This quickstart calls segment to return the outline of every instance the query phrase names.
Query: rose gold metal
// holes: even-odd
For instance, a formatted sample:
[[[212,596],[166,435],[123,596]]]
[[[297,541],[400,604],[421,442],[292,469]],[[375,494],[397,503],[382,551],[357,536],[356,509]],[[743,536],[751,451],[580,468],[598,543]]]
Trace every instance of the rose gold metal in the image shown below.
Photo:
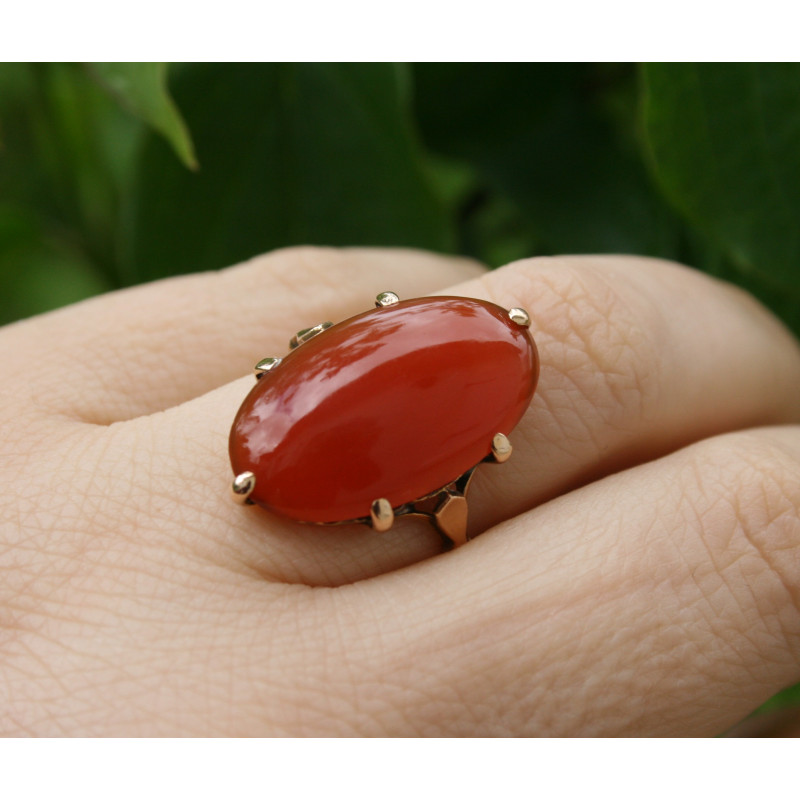
[[[462,495],[448,493],[442,501],[434,515],[434,520],[437,528],[455,547],[466,543],[467,537],[468,504],[466,498]]]
[[[395,515],[390,503],[386,498],[380,498],[372,502],[370,512],[370,521],[373,529],[379,532],[383,532],[389,530],[392,526]]]
[[[248,499],[250,495],[255,488],[256,483],[256,479],[253,472],[247,471],[236,476],[233,481],[231,487],[231,492],[234,499],[237,503],[244,504],[252,504],[252,501]]]
[[[267,373],[279,366],[282,361],[282,358],[269,357],[263,359],[257,363],[254,369],[257,380],[261,378]]]
[[[426,518],[434,525],[442,537],[446,549],[461,546],[468,541],[467,525],[468,519],[468,506],[466,494],[475,471],[476,467],[473,467],[457,479],[433,494],[395,510],[395,516],[414,516]]]
[[[393,305],[399,302],[399,297],[395,292],[386,291],[388,292],[383,292],[377,295],[375,302],[375,307],[385,307]]]
[[[290,349],[294,349],[318,335],[334,325],[332,322],[328,321],[316,325],[310,328],[299,331],[290,341],[289,345]]]
[[[509,318],[522,327],[528,328],[531,322],[529,314],[524,309],[515,307],[509,310]]]
[[[498,433],[493,436],[491,451],[493,459],[495,463],[503,463],[509,459],[513,451],[513,448],[508,438],[503,433]]]

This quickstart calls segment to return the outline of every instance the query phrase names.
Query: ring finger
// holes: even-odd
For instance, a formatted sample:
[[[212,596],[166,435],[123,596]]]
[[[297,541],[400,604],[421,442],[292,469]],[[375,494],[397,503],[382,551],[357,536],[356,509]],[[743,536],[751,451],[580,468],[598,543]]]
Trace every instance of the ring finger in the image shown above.
[[[715,434],[759,425],[793,422],[800,418],[800,355],[793,339],[772,316],[739,291],[683,267],[649,260],[617,257],[540,259],[516,264],[443,292],[489,299],[506,307],[523,304],[529,310],[542,364],[539,388],[530,409],[511,437],[515,453],[507,465],[479,470],[470,498],[471,530],[475,534],[582,484]],[[236,555],[276,579],[313,584],[341,584],[388,571],[438,552],[439,540],[426,526],[405,520],[383,535],[361,527],[329,530],[289,523],[256,510],[233,508],[222,487],[229,474],[225,445],[229,424],[247,388],[240,380],[148,421],[175,444],[171,449],[196,475],[199,464],[205,476],[219,475],[219,491],[209,498],[208,482],[194,481],[195,502],[231,523]],[[191,432],[207,430],[202,439]]]

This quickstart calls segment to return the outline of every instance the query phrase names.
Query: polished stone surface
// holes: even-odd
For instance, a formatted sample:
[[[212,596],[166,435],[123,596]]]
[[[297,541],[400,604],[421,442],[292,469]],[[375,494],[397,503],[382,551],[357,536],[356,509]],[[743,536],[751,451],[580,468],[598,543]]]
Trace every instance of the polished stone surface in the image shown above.
[[[369,516],[372,501],[385,496],[394,508],[441,488],[487,456],[495,433],[510,433],[528,407],[538,379],[538,353],[527,330],[510,319],[506,310],[485,301],[451,297],[408,300],[370,311],[340,323],[298,346],[273,370],[263,375],[245,400],[236,417],[230,434],[230,457],[235,474],[251,470],[257,478],[251,501],[293,519],[311,522],[333,522]]]

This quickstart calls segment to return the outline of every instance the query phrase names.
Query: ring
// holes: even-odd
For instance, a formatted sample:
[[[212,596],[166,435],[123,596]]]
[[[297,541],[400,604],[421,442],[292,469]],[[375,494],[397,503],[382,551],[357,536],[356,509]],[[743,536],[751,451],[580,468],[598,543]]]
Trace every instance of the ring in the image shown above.
[[[505,309],[485,301],[459,297],[429,297],[400,301],[396,294],[386,291],[376,297],[375,308],[334,325],[328,321],[298,332],[291,340],[287,357],[264,357],[255,367],[257,381],[237,413],[230,432],[229,453],[234,475],[232,493],[237,502],[256,505],[295,521],[325,525],[365,523],[377,531],[388,531],[397,516],[416,515],[429,519],[450,547],[467,542],[467,487],[480,462],[504,463],[513,452],[508,436],[527,410],[539,379],[539,356],[529,331],[530,317],[522,308]]]

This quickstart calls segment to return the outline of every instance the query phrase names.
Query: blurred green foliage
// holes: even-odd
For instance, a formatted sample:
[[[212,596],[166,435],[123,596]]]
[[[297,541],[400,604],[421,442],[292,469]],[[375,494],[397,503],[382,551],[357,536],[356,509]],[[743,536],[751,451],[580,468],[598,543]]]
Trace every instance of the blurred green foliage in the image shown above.
[[[52,63],[0,65],[0,322],[6,322],[113,288],[178,273],[218,268],[273,248],[298,243],[412,246],[468,254],[494,266],[522,257],[563,252],[622,252],[673,258],[745,285],[800,332],[800,121],[799,64],[211,64]]]
[[[598,252],[633,253],[672,258],[741,284],[761,298],[800,334],[800,64],[201,64],[0,64],[0,324],[108,290],[173,274],[219,268],[273,248],[294,244],[413,246],[470,255],[492,266],[538,254]],[[800,703],[796,686],[772,703]]]

